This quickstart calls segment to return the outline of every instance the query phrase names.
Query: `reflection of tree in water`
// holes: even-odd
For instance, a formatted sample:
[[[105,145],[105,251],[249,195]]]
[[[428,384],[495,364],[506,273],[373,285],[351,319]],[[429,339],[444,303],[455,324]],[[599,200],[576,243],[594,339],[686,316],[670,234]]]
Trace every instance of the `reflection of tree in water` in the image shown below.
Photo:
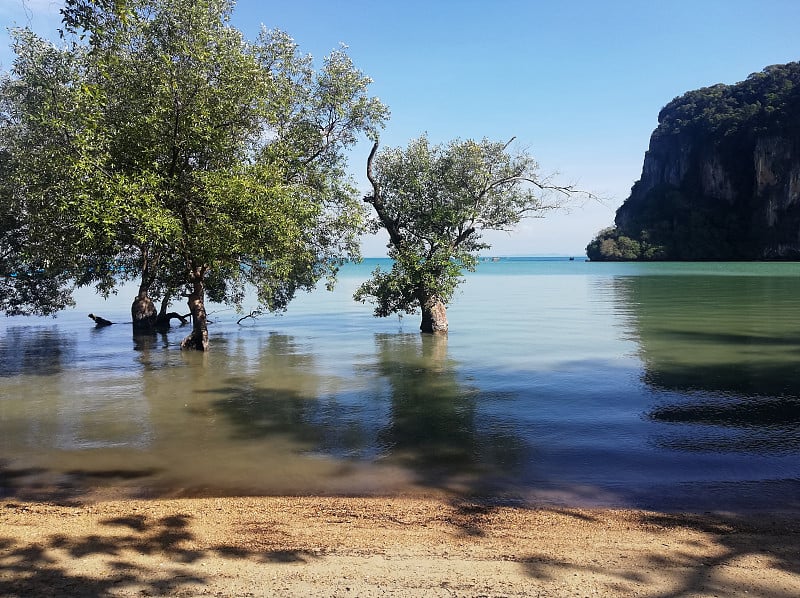
[[[213,392],[224,397],[214,402],[214,409],[223,413],[233,425],[239,438],[248,439],[278,435],[289,435],[311,447],[317,445],[323,436],[322,430],[313,423],[313,413],[318,406],[315,400],[318,396],[319,382],[313,355],[301,351],[293,337],[279,334],[270,334],[264,341],[259,350],[254,374],[242,371],[227,380],[226,386],[213,388]],[[247,356],[234,350],[229,371],[236,371],[236,361],[243,362]]]
[[[800,346],[800,324],[796,317],[796,298],[800,292],[800,280],[792,277],[744,276],[640,276],[615,279],[615,291],[632,317],[633,329],[645,367],[644,381],[655,389],[668,392],[667,401],[654,407],[647,415],[651,420],[683,426],[658,442],[675,449],[699,451],[790,452],[800,449]]]
[[[224,416],[233,426],[235,437],[244,440],[284,436],[297,443],[296,450],[342,458],[389,463],[411,468],[422,482],[441,487],[456,480],[481,478],[491,482],[510,473],[523,457],[524,443],[504,430],[493,429],[490,422],[479,422],[477,405],[478,391],[461,385],[455,362],[447,358],[447,339],[424,335],[377,335],[375,365],[356,369],[360,382],[353,383],[319,371],[313,353],[304,352],[293,337],[272,334],[258,356],[257,375],[238,375],[210,391],[221,396],[212,403],[213,409]]]
[[[134,332],[132,339],[133,339],[134,351],[141,353],[141,363],[146,367],[152,367],[154,364],[154,354],[161,353],[166,353],[169,349],[169,339],[166,332],[161,331],[150,333],[142,333]]]
[[[21,375],[51,375],[59,373],[75,354],[75,340],[69,336],[61,332],[57,326],[40,327],[34,326],[13,326],[6,329],[0,338],[0,377],[7,377]]]
[[[480,421],[478,409],[479,390],[462,385],[458,378],[457,364],[447,357],[447,338],[443,336],[410,334],[406,335],[376,335],[379,374],[387,381],[391,408],[390,417],[378,435],[378,441],[385,446],[388,457],[414,469],[425,481],[437,486],[447,485],[448,479],[465,475],[479,475],[487,483],[494,482],[510,473],[520,462],[524,453],[524,441],[504,430],[493,429],[488,421]]]

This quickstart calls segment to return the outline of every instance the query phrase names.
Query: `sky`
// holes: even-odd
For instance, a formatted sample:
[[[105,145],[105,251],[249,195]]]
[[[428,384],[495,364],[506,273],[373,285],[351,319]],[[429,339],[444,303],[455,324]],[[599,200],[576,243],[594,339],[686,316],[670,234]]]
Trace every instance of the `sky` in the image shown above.
[[[492,245],[489,255],[583,255],[586,245],[599,230],[613,224],[614,214],[641,173],[643,159],[661,107],[689,90],[720,83],[733,84],[769,65],[800,60],[800,0],[604,0],[302,0],[238,0],[232,22],[253,40],[261,25],[288,32],[304,51],[319,60],[344,43],[355,65],[373,79],[372,93],[389,106],[392,115],[380,137],[382,146],[402,146],[425,132],[433,144],[458,139],[516,140],[517,147],[527,149],[538,161],[541,175],[557,174],[555,180],[593,193],[602,200],[578,200],[566,211],[522,222],[513,233],[490,233],[484,236]],[[0,68],[7,70],[13,59],[6,28],[27,25],[41,35],[55,40],[62,0],[0,0]],[[361,190],[370,191],[364,172],[370,143],[363,141],[349,154],[351,172]],[[365,256],[385,256],[384,236],[365,238],[362,249]]]

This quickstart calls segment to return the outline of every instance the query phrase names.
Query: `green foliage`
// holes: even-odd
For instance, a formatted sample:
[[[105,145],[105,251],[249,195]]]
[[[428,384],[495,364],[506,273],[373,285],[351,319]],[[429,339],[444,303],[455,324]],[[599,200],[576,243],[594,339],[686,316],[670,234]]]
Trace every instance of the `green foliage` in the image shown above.
[[[459,261],[455,258],[448,259],[446,253],[441,251],[437,252],[429,259],[420,258],[419,254],[413,251],[400,252],[390,247],[389,255],[394,259],[391,271],[385,272],[379,267],[374,270],[371,279],[361,285],[354,295],[355,300],[363,302],[370,301],[375,304],[374,314],[379,317],[386,317],[396,313],[415,313],[428,298],[434,297],[445,303],[449,302],[462,278],[463,270],[474,271],[477,260],[473,255],[463,255],[463,261]]]
[[[4,73],[0,81],[0,265],[1,292],[0,309],[7,314],[51,314],[70,304],[72,280],[84,281],[89,275],[104,289],[110,273],[103,259],[95,259],[106,250],[108,225],[102,218],[90,236],[78,229],[85,219],[98,216],[81,208],[79,200],[81,189],[75,182],[79,178],[92,185],[97,171],[91,167],[93,141],[88,132],[91,99],[83,86],[74,84],[83,76],[82,60],[85,56],[78,48],[71,51],[58,48],[25,30],[12,30],[16,56],[13,73]]]
[[[16,197],[23,206],[28,233],[48,253],[61,237],[70,272],[79,284],[93,283],[106,293],[125,277],[141,277],[141,287],[165,296],[187,291],[201,279],[213,298],[239,306],[248,285],[255,286],[260,300],[268,309],[284,309],[298,289],[311,289],[322,276],[333,277],[341,261],[358,257],[358,239],[365,222],[364,210],[347,175],[345,152],[363,133],[374,135],[388,116],[388,110],[367,92],[371,80],[353,66],[344,49],[331,53],[318,71],[286,33],[265,30],[250,43],[229,23],[234,2],[224,0],[66,0],[63,34],[73,42],[60,50],[27,31],[15,31],[15,70],[2,86],[9,113],[2,126],[13,138],[11,178],[26,182]]]
[[[41,257],[36,250],[28,245],[28,231],[26,226],[15,207],[6,203],[0,217],[0,310],[8,315],[50,315],[72,304],[70,292],[71,287],[69,278],[55,262]],[[5,192],[0,196],[6,202],[9,198]],[[7,180],[2,178],[1,186]]]
[[[371,156],[368,170],[374,193],[365,199],[376,211],[375,230],[385,229],[390,236],[389,255],[395,261],[390,273],[376,269],[371,280],[363,284],[355,294],[355,300],[375,302],[375,316],[385,316],[400,312],[412,313],[430,299],[449,302],[462,277],[463,270],[475,270],[478,252],[490,246],[481,240],[482,230],[509,230],[525,216],[536,216],[557,206],[557,202],[546,203],[544,193],[551,190],[571,192],[569,188],[559,188],[537,178],[537,164],[527,152],[509,153],[507,144],[485,140],[457,140],[441,145],[431,145],[423,135],[409,144],[407,148],[389,148]]]
[[[596,237],[586,248],[587,256],[594,261],[625,261],[641,259],[658,259],[659,249],[648,244],[639,242],[624,235],[616,228],[612,227],[600,231]]]
[[[763,71],[751,74],[746,80],[734,85],[719,84],[697,90],[690,91],[667,104],[659,114],[659,125],[654,134],[656,137],[688,132],[692,134],[718,138],[731,137],[741,134],[748,138],[754,135],[777,133],[786,134],[787,129],[796,133],[800,128],[800,61],[766,67]]]

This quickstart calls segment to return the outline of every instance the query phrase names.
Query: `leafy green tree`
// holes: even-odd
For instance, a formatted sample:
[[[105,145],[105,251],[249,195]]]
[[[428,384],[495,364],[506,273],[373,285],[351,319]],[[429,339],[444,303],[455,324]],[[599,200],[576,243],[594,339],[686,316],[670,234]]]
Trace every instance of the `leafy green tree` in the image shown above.
[[[413,313],[420,309],[422,314],[421,331],[429,333],[445,333],[448,329],[446,307],[462,278],[462,272],[475,270],[479,251],[490,247],[480,236],[484,230],[511,230],[524,217],[539,217],[559,205],[558,197],[548,193],[554,191],[565,198],[576,191],[571,187],[554,185],[548,178],[539,178],[537,162],[526,152],[510,152],[508,143],[489,141],[457,140],[441,145],[431,145],[425,135],[412,141],[407,148],[389,148],[379,152],[376,142],[368,159],[367,172],[373,191],[363,200],[373,206],[376,215],[375,230],[385,229],[389,237],[389,256],[395,261],[390,272],[375,269],[371,279],[358,289],[354,297],[358,301],[375,303],[375,316],[384,317],[394,313]]]
[[[86,142],[82,114],[86,103],[83,88],[72,83],[81,77],[82,52],[61,50],[23,29],[13,32],[14,48],[17,55],[12,73],[4,73],[0,81],[0,310],[8,315],[29,314],[50,315],[72,303],[71,292],[74,283],[86,283],[87,273],[103,287],[104,274],[96,259],[103,240],[96,237],[83,238],[72,224],[81,218],[74,199],[80,191],[73,185],[77,174],[85,170],[74,148]]]
[[[99,266],[92,270],[92,283],[105,271],[99,289],[109,289],[127,277],[138,277],[141,287],[132,307],[133,321],[148,330],[158,320],[151,296],[162,297],[162,316],[172,296],[186,296],[194,328],[182,347],[206,350],[208,344],[205,298],[240,306],[247,287],[254,287],[261,304],[271,310],[284,309],[298,290],[311,288],[325,275],[332,279],[341,261],[356,256],[364,218],[362,207],[346,174],[345,150],[363,133],[374,134],[388,116],[387,108],[367,94],[370,79],[355,68],[344,50],[333,51],[318,71],[286,33],[263,30],[254,42],[247,41],[229,22],[233,7],[230,0],[67,0],[63,13],[66,34],[76,36],[70,54],[80,66],[66,87],[77,90],[82,102],[61,102],[50,111],[80,132],[55,159],[57,169],[67,153],[78,165],[65,170],[71,192],[53,202],[47,213],[73,212],[68,231],[79,240],[80,254],[94,256]],[[17,71],[17,83],[24,88],[30,84],[29,71]],[[43,43],[25,33],[21,46]],[[37,119],[46,112],[37,106]]]
[[[595,261],[627,261],[639,259],[644,256],[644,252],[648,251],[646,259],[657,259],[659,248],[650,246],[644,241],[640,242],[624,235],[614,226],[600,231],[593,241],[587,245],[586,250],[589,259]]]

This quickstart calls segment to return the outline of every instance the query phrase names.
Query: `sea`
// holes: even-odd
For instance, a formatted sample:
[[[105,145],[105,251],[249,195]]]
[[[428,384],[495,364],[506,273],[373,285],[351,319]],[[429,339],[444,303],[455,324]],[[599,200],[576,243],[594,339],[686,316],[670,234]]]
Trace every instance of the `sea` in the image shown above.
[[[103,497],[310,495],[387,496],[442,495],[517,504],[697,511],[800,510],[800,263],[594,263],[582,258],[483,258],[475,272],[467,273],[448,308],[450,331],[446,336],[421,335],[418,314],[374,318],[371,305],[354,302],[351,295],[376,267],[390,268],[388,259],[369,259],[342,267],[336,287],[299,295],[284,314],[248,315],[258,307],[248,298],[241,313],[222,305],[209,305],[211,350],[204,354],[179,350],[188,328],[175,325],[167,334],[134,338],[130,325],[131,286],[105,300],[86,288],[76,294],[77,305],[53,318],[3,318],[0,322],[0,499],[74,501]],[[90,312],[116,322],[110,327],[95,329]]]

